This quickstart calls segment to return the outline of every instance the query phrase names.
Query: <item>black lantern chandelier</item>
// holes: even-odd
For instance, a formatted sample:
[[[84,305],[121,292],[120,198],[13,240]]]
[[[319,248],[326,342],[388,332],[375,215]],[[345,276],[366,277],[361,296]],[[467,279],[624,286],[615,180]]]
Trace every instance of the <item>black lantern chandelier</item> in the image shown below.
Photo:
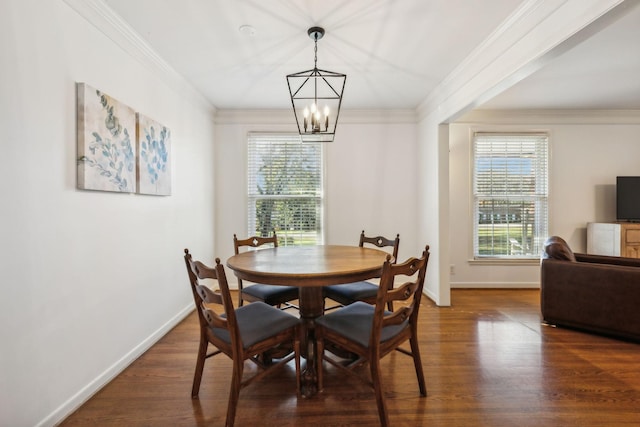
[[[325,30],[320,27],[313,27],[308,29],[308,35],[315,42],[314,53],[314,69],[287,75],[287,81],[297,125],[302,142],[333,142],[338,120],[346,78],[345,74],[317,69],[317,42],[324,36]]]

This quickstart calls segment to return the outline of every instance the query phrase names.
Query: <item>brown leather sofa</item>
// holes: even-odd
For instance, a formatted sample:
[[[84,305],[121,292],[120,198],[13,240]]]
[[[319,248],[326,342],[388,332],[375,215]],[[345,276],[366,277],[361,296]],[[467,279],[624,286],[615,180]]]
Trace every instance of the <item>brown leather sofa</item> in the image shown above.
[[[541,308],[543,320],[548,323],[640,342],[640,259],[582,254],[578,253],[574,254],[563,239],[553,235],[547,240],[541,263]]]

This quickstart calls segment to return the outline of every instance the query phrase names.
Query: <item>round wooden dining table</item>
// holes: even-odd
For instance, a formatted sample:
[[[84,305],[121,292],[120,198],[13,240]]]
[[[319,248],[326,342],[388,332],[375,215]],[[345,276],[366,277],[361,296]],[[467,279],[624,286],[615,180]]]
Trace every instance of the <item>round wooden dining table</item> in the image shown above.
[[[307,342],[302,344],[306,352],[307,363],[302,376],[302,396],[309,397],[317,392],[317,377],[315,353],[314,320],[322,315],[324,309],[323,286],[355,282],[380,277],[383,263],[390,254],[381,250],[356,246],[319,245],[317,246],[291,246],[271,248],[249,251],[234,255],[227,260],[227,265],[239,279],[261,284],[299,286],[299,308]]]

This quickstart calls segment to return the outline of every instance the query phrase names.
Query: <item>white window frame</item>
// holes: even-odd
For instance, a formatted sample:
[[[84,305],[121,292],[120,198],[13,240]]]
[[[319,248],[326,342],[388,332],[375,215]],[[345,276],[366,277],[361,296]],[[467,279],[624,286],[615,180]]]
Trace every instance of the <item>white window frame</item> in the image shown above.
[[[548,234],[549,218],[549,134],[545,132],[483,132],[472,133],[472,187],[473,259],[478,261],[503,260],[524,260],[539,259],[543,243]],[[490,171],[489,176],[480,174],[480,170]],[[494,172],[502,179],[493,180]],[[526,169],[528,163],[531,169]],[[493,185],[494,182],[503,185]],[[528,216],[529,220],[522,220]]]
[[[304,245],[319,245],[324,243],[324,143],[301,143],[299,134],[291,133],[248,132],[247,163],[247,219],[248,235],[270,235],[271,231],[265,228],[273,228],[278,234],[279,246]],[[264,193],[266,185],[258,185],[265,176],[260,177],[260,168],[265,166],[263,160],[266,153],[277,156],[281,161],[293,161],[298,166],[287,171],[288,175],[275,187]],[[267,200],[280,207],[280,212],[274,211],[268,220],[274,222],[267,227],[260,227],[256,208],[260,202]],[[292,188],[286,185],[299,177],[303,178],[317,175],[318,182],[309,181],[302,188]],[[290,203],[305,200],[306,208],[316,206],[306,210],[292,209],[285,212],[284,207]],[[306,229],[304,224],[315,224],[314,230]],[[315,156],[310,163],[305,160],[309,154]],[[266,174],[275,177],[271,172]]]

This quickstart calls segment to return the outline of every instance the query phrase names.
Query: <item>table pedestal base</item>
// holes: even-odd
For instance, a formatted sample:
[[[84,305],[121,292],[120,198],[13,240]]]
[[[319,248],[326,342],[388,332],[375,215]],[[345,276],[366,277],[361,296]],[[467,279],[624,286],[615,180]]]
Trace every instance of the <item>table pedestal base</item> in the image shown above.
[[[317,355],[317,350],[315,336],[315,319],[323,314],[324,305],[323,292],[323,287],[303,287],[299,288],[300,308],[300,314],[303,324],[303,341],[301,344],[303,355],[306,359],[306,364],[301,376],[301,396],[307,398],[317,394],[318,390],[318,369],[322,369],[322,365],[318,366]]]

